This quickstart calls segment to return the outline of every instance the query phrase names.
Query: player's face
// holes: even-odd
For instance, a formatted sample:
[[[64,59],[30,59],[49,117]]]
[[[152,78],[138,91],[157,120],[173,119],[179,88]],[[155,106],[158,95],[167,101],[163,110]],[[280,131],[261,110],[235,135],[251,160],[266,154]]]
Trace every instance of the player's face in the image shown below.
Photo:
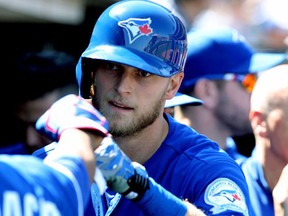
[[[97,70],[94,74],[94,92],[93,103],[107,119],[109,122],[110,133],[116,137],[121,137],[130,136],[136,134],[148,126],[155,122],[155,120],[162,117],[165,101],[165,92],[168,85],[169,79],[160,77],[132,67],[108,62],[103,62],[97,69]]]
[[[240,135],[249,133],[253,133],[249,119],[250,101],[251,94],[244,89],[237,81],[230,81],[225,81],[221,89],[219,89],[220,92],[218,104],[215,110],[215,115],[217,116],[223,127],[226,127],[231,133],[231,135]]]
[[[24,135],[23,142],[25,142],[30,153],[52,142],[52,141],[47,138],[46,136],[42,135],[37,131],[35,127],[35,123],[40,116],[56,101],[59,96],[58,97],[57,91],[53,91],[48,93],[42,97],[34,100],[28,101],[20,106],[17,115],[23,125],[23,131]]]
[[[267,135],[269,139],[271,142],[271,151],[276,155],[278,159],[281,159],[286,165],[288,162],[288,142],[287,144],[288,136],[288,118],[287,105],[282,107],[276,108],[272,110],[267,114],[266,115],[266,119],[265,119],[267,127]]]

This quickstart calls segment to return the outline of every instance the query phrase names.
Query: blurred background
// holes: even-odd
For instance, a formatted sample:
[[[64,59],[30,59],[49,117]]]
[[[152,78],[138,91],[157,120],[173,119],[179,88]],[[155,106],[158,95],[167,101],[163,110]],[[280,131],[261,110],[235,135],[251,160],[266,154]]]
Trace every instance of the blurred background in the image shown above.
[[[28,50],[37,50],[51,46],[56,49],[67,51],[69,53],[74,55],[78,58],[88,43],[95,21],[103,10],[115,1],[111,0],[26,0],[0,0],[0,25],[1,31],[0,35],[1,41],[1,62],[4,63],[8,60],[19,54],[20,52]]]
[[[10,60],[22,52],[29,50],[38,50],[51,47],[55,49],[64,51],[78,58],[87,45],[95,22],[100,14],[110,5],[119,0],[0,0],[0,39],[1,50],[0,55],[2,70],[7,71],[1,74],[6,74],[9,69]],[[166,6],[179,14],[186,23],[187,28],[194,27],[209,27],[226,25],[234,27],[239,30],[256,49],[274,52],[281,52],[286,51],[287,47],[288,23],[288,14],[286,11],[288,4],[288,0],[153,0]]]

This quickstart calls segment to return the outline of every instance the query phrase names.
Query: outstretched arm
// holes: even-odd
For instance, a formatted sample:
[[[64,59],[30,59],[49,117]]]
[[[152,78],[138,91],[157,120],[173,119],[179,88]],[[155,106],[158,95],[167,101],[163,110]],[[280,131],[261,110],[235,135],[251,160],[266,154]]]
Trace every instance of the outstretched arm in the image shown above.
[[[52,140],[58,142],[57,146],[53,152],[46,157],[44,161],[47,163],[54,160],[59,157],[62,157],[66,155],[80,157],[84,162],[89,173],[91,184],[93,181],[96,164],[95,161],[94,151],[108,134],[108,124],[106,118],[101,115],[92,105],[82,98],[75,95],[69,95],[62,98],[53,104],[50,109],[45,112],[38,120],[36,123],[36,127],[39,132],[47,136]]]
[[[101,115],[92,107],[84,101],[74,96],[58,100],[37,122],[37,128],[57,141],[55,150],[43,161],[33,156],[13,155],[0,155],[0,195],[0,212],[4,212],[4,215],[83,215],[87,203],[90,195],[91,184],[93,180],[96,165],[94,155],[94,149],[97,148],[103,139],[107,134],[107,126],[105,118]],[[96,169],[96,174],[102,172]]]
[[[154,215],[193,216],[201,216],[205,215],[201,210],[187,201],[184,201],[177,197],[155,182],[148,174],[143,166],[135,162],[132,162],[113,140],[111,137],[107,137],[103,141],[100,146],[95,152],[96,156],[96,163],[106,180],[108,187],[131,200],[140,208],[145,212],[145,215]]]
[[[103,139],[103,136],[96,135],[96,134],[86,130],[74,128],[70,128],[63,131],[58,142],[58,144],[54,151],[45,158],[44,162],[49,164],[51,161],[55,161],[57,158],[65,156],[71,156],[80,157],[83,161],[88,171],[89,175],[90,182],[92,183],[94,178],[96,166],[95,158],[94,153],[94,149],[98,147]]]

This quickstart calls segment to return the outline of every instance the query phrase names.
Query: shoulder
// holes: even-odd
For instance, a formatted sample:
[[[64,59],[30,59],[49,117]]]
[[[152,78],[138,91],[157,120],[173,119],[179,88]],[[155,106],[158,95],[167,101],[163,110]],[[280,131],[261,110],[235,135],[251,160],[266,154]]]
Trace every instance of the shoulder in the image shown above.
[[[59,180],[62,178],[67,178],[71,179],[71,176],[80,175],[80,173],[88,175],[83,161],[77,157],[72,157],[68,156],[60,157],[55,161],[46,163],[39,158],[29,155],[0,155],[0,174],[3,178],[11,179],[11,175],[15,175],[15,179],[18,179],[29,184],[33,183],[42,185],[43,181],[49,182],[57,184],[57,180]],[[10,176],[6,174],[9,172]]]
[[[196,145],[199,144],[207,144],[207,147],[212,146],[218,151],[219,147],[217,143],[216,143],[212,140],[202,134],[199,133],[191,127],[188,126],[179,122],[173,118],[171,116],[167,115],[167,121],[169,125],[169,132],[167,136],[167,139],[172,139],[177,140],[178,144],[179,142],[192,143]]]
[[[201,158],[205,155],[207,155],[203,158],[213,156],[214,153],[217,156],[220,150],[219,145],[215,142],[207,137],[197,132],[197,131],[190,127],[181,123],[180,123],[170,116],[167,116],[167,120],[169,125],[169,131],[166,138],[163,143],[168,146],[169,146],[177,151],[181,154],[185,152],[188,157],[194,157],[199,154]]]
[[[171,156],[169,161],[173,161],[176,160],[181,161],[181,166],[184,167],[185,165],[187,171],[192,173],[196,176],[203,176],[203,172],[207,173],[211,173],[211,179],[215,179],[219,177],[225,177],[234,179],[236,176],[242,180],[243,178],[243,174],[240,168],[236,162],[225,152],[220,148],[218,144],[205,136],[201,134],[189,127],[185,125],[181,124],[172,118],[168,117],[169,126],[170,126],[168,135],[163,144],[173,149],[174,153],[173,157]],[[165,154],[166,159],[169,155],[168,150]]]
[[[20,171],[25,170],[27,164],[28,165],[35,166],[35,168],[38,168],[40,166],[44,166],[44,165],[41,160],[35,157],[33,157],[29,155],[13,155],[4,154],[0,155],[0,163],[1,171],[4,170],[12,170],[16,172],[17,171],[22,172]],[[4,174],[4,172],[0,172],[2,174]]]
[[[85,168],[83,169],[84,163],[79,159],[75,158],[63,158],[63,162],[57,162],[57,167],[46,164],[40,159],[30,155],[0,155],[0,180],[1,178],[0,190],[2,194],[13,193],[19,202],[25,202],[27,195],[34,199],[36,205],[40,205],[44,204],[40,201],[45,199],[45,203],[52,203],[53,211],[58,212],[57,215],[62,212],[67,214],[77,210],[83,201],[83,198],[88,200],[90,188],[88,174]],[[66,203],[70,203],[73,207],[63,206],[63,199]],[[38,206],[40,210],[44,207]],[[11,179],[13,179],[13,184],[11,184]],[[59,193],[63,194],[59,197]],[[14,203],[13,206],[15,205],[18,203]],[[5,200],[3,202],[9,201]]]

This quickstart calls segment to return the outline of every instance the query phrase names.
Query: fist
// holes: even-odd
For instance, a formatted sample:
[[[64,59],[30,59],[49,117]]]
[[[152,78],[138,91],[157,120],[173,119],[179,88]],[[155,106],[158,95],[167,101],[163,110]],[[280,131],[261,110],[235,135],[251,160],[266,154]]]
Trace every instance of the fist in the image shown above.
[[[58,141],[63,131],[68,128],[73,128],[84,129],[96,132],[103,136],[108,136],[108,123],[105,117],[98,111],[93,107],[93,105],[84,99],[74,94],[70,94],[62,98],[57,101],[37,120],[36,124],[36,128],[40,133],[45,135],[49,138],[54,141]]]
[[[99,168],[107,182],[108,187],[114,191],[119,193],[123,195],[127,198],[132,200],[136,200],[140,199],[145,192],[149,187],[148,178],[148,174],[143,166],[135,162],[132,162],[128,157],[118,146],[111,137],[105,137],[100,146],[96,149],[95,153],[96,159],[96,164]]]

